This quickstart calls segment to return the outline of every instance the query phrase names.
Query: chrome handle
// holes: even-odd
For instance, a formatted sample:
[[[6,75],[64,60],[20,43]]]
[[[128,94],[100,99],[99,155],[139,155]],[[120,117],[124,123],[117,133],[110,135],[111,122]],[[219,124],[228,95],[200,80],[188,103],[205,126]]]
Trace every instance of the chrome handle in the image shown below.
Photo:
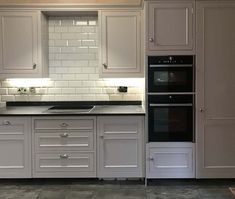
[[[108,67],[106,63],[103,63],[104,68],[107,69],[108,69]]]
[[[33,65],[33,69],[36,69],[37,65],[35,62]]]
[[[11,124],[10,121],[6,120],[4,120],[3,123],[3,125],[10,125]]]
[[[181,67],[193,67],[193,65],[189,64],[174,64],[170,65],[170,64],[165,65],[159,64],[152,64],[148,66],[151,68],[159,68],[157,67],[161,68],[174,67],[178,68],[177,67],[183,68]]]
[[[154,42],[154,39],[152,38],[149,39],[150,42]]]
[[[61,157],[59,158],[64,159],[68,159],[69,157],[69,155],[65,154],[59,156]]]
[[[175,107],[173,106],[177,107],[186,106],[191,106],[194,104],[190,103],[183,103],[181,104],[149,104],[150,107],[164,107],[166,106],[171,107]]]
[[[59,125],[62,127],[68,127],[68,124],[67,123],[63,123]]]
[[[59,135],[61,136],[59,137],[63,138],[67,138],[68,137],[68,133],[64,133]]]

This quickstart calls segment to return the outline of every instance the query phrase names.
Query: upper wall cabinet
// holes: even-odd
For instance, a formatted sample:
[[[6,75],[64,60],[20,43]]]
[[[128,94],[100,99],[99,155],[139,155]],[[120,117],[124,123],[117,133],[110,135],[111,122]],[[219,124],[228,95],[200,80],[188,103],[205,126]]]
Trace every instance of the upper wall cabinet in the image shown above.
[[[100,11],[100,30],[101,38],[100,73],[100,77],[143,77],[142,58],[142,45],[141,40],[142,36],[141,19],[141,11]]]
[[[48,64],[48,38],[47,23],[46,19],[44,15],[38,11],[0,11],[0,77],[3,78],[33,77],[43,77],[47,74]]]
[[[154,2],[150,2],[146,4],[147,14],[147,36],[146,34],[147,40],[147,49],[148,53],[156,51],[161,51],[165,53],[171,54],[171,52],[175,54],[180,51],[193,52],[194,48],[194,33],[195,17],[194,13],[195,1],[156,1]]]

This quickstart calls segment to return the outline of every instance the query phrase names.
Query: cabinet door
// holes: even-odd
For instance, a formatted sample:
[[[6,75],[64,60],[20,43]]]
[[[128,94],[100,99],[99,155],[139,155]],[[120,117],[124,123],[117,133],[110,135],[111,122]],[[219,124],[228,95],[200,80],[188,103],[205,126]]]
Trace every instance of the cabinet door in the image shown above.
[[[100,23],[101,31],[101,60],[100,75],[103,77],[135,77],[142,76],[141,63],[141,12],[133,11],[134,12],[124,11],[119,12],[115,11],[110,12],[106,11],[101,11],[101,25]]]
[[[37,33],[38,29],[37,24],[38,26],[38,12],[8,12],[2,11],[0,14],[0,52],[1,56],[0,65],[0,74],[18,74],[25,73],[23,74],[31,73],[35,73],[38,71],[36,70],[38,59],[38,35]]]
[[[195,169],[194,162],[195,164],[194,151],[194,144],[185,142],[181,143],[172,143],[163,142],[161,143],[148,143],[146,152],[147,150],[146,177],[149,178],[195,178]]]
[[[235,178],[235,108],[234,104],[235,100],[235,95],[234,91],[235,79],[234,77],[235,71],[234,59],[235,55],[235,2],[222,2],[213,1],[209,2],[198,2],[197,6],[198,10],[197,17],[197,64],[197,112],[196,118],[197,126],[197,178]]]
[[[98,178],[113,177],[143,177],[142,164],[143,166],[143,143],[143,118],[136,116],[133,117],[129,116],[127,117],[124,116],[120,117],[98,117]]]
[[[6,118],[1,117],[0,120],[0,178],[31,178],[31,130],[30,132],[31,126],[31,120],[28,118],[18,117],[20,118]]]
[[[161,51],[193,50],[194,19],[193,8],[194,10],[194,2],[190,1],[184,2],[152,2],[148,4],[148,34],[147,36],[148,50],[152,51],[156,50]]]

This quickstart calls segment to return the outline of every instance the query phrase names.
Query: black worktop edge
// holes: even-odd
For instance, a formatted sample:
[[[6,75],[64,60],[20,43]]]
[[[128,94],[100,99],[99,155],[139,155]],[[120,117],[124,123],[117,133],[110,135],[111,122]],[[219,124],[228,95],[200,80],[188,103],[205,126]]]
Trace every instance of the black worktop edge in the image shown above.
[[[6,102],[6,106],[50,106],[67,105],[103,105],[142,105],[142,102],[140,101],[42,101],[20,101],[16,102],[10,101],[12,102]]]

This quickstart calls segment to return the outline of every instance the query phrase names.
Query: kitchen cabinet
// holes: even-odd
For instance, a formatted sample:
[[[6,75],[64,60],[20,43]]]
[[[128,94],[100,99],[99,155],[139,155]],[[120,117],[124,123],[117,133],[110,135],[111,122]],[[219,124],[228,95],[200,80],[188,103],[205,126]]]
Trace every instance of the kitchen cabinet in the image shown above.
[[[31,119],[28,117],[1,117],[0,120],[0,178],[31,178]]]
[[[170,142],[153,142],[147,144],[146,153],[146,179],[155,178],[195,178],[195,159],[194,154],[195,152],[193,143],[181,142],[176,143]]]
[[[144,127],[143,123],[144,121],[144,117],[134,116],[101,116],[97,118],[97,134],[98,138],[97,143],[98,146],[97,151],[97,162],[98,164],[97,177],[102,178],[110,178],[121,177],[125,178],[132,177],[144,177],[143,169],[144,167],[143,160],[143,149]]]
[[[48,73],[48,31],[47,20],[45,16],[39,11],[0,11],[0,78],[17,78],[26,77],[30,78],[35,77],[46,77]]]
[[[110,11],[100,11],[99,15],[100,21],[100,60],[100,77],[106,77],[104,78],[115,77],[143,77],[143,54],[142,35],[141,11],[119,11],[114,10]]]
[[[196,103],[196,132],[197,154],[197,178],[235,178],[235,105],[234,107],[235,97],[234,90],[235,80],[234,76],[235,72],[234,62],[235,52],[235,2],[229,1],[217,2],[219,1],[199,1],[197,4],[197,35],[196,64],[197,62],[196,87],[197,96]]]
[[[96,117],[36,117],[33,120],[33,177],[38,178],[44,178],[75,177],[84,178],[96,177]]]
[[[159,55],[160,54],[189,54],[194,52],[194,34],[195,16],[194,12],[195,6],[195,1],[154,1],[146,3],[146,24],[147,28],[146,39],[147,54],[153,54],[157,51]]]

